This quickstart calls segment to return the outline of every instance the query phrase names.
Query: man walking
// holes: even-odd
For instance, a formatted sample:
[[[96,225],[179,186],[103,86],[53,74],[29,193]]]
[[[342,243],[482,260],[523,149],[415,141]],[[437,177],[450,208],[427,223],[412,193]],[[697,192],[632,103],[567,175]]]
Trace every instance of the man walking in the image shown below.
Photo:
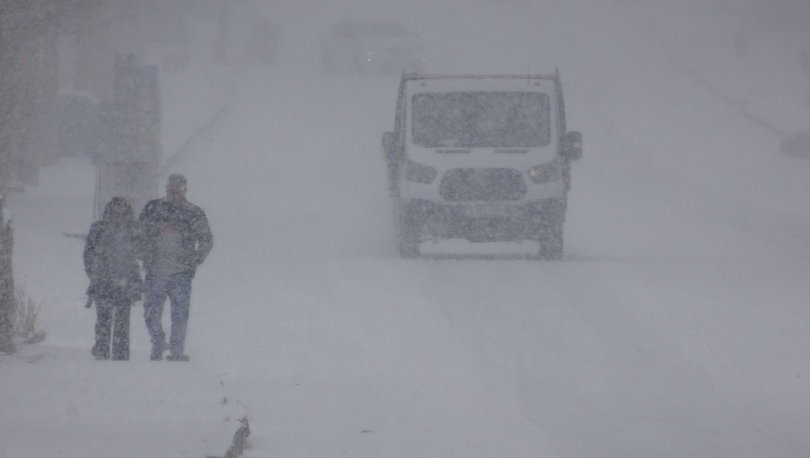
[[[163,360],[163,352],[168,348],[171,354],[166,358],[173,361],[189,361],[189,356],[185,354],[185,341],[190,305],[191,284],[197,268],[205,259],[213,247],[213,238],[204,210],[186,200],[187,180],[182,174],[173,174],[168,177],[165,197],[148,202],[142,211],[139,220],[145,232],[146,240],[143,258],[146,272],[145,282],[144,313],[146,325],[151,337],[152,347],[150,358],[154,360]],[[163,308],[167,296],[170,301],[171,332],[167,346],[162,324]]]

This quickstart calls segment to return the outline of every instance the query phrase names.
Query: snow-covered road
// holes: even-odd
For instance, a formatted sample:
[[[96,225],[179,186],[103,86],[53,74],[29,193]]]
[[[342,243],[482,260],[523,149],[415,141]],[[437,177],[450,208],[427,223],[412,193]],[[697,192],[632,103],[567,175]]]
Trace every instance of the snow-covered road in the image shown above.
[[[653,457],[804,457],[810,455],[810,357],[810,213],[810,164],[776,154],[778,138],[745,119],[690,78],[650,35],[650,16],[571,1],[541,28],[523,33],[541,43],[559,43],[566,51],[539,50],[535,58],[559,66],[566,84],[569,126],[585,134],[585,157],[575,166],[566,235],[567,253],[563,262],[504,259],[398,259],[379,136],[392,125],[397,79],[325,76],[313,71],[314,63],[242,71],[230,112],[198,142],[198,149],[175,167],[189,176],[189,199],[206,209],[216,238],[214,251],[195,281],[188,348],[194,373],[222,380],[223,390],[244,404],[254,430],[249,456],[296,457]],[[62,319],[68,306],[50,303],[45,313],[53,346],[89,346],[91,317]],[[765,114],[779,105],[799,118],[809,114],[774,92],[754,100]],[[79,269],[79,249],[60,239],[61,253],[53,258],[64,269]],[[134,319],[133,358],[146,357],[146,333]],[[27,260],[21,276],[38,280],[52,271]],[[664,26],[655,30],[676,50],[690,49]],[[89,208],[84,192],[53,203]],[[79,289],[45,292],[79,304]],[[727,75],[713,67],[706,69],[721,87],[738,88],[720,79]],[[74,162],[66,181],[90,177]],[[286,40],[301,39],[291,56],[309,44],[301,30]],[[33,192],[27,203],[40,205],[51,197]],[[78,270],[56,284],[81,281]],[[18,224],[34,224],[24,209]],[[695,66],[714,64],[693,58]]]

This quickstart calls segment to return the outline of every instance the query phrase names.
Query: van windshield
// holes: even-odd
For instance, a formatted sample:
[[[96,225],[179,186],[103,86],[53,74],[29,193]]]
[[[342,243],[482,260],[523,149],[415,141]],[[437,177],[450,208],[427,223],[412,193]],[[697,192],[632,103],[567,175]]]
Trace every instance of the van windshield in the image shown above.
[[[422,93],[413,96],[411,105],[412,111],[412,133],[413,141],[416,145],[429,148],[455,147],[453,148],[489,147],[522,148],[544,146],[550,144],[550,104],[548,95],[540,92],[444,92],[440,93]]]

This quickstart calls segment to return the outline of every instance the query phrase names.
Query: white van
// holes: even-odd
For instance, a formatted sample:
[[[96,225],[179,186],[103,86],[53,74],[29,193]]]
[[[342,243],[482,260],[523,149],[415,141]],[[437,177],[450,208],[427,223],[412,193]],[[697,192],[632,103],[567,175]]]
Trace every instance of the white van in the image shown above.
[[[545,258],[560,259],[563,254],[563,228],[570,184],[570,161],[580,158],[582,153],[582,137],[579,132],[567,130],[560,75],[556,73],[546,75],[442,75],[402,74],[396,108],[394,131],[383,134],[383,148],[388,168],[389,190],[395,204],[400,254],[404,257],[419,257],[421,242],[432,239],[463,239],[470,242],[537,241],[539,245],[537,254]]]

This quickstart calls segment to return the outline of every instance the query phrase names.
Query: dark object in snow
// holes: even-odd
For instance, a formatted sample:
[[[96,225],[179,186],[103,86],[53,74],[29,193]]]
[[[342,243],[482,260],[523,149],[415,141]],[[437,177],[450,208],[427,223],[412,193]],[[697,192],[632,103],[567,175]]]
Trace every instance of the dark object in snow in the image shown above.
[[[797,157],[810,157],[810,131],[800,132],[790,134],[781,141],[780,148],[780,152],[788,156]]]
[[[240,419],[241,426],[235,432],[232,444],[228,451],[225,453],[224,458],[235,458],[243,454],[244,449],[247,447],[247,437],[249,437],[251,433],[247,417]]]
[[[140,235],[130,203],[124,197],[114,197],[105,207],[102,219],[93,223],[87,237],[83,254],[85,271],[91,281],[87,290],[88,304],[96,303],[97,319],[95,330],[95,344],[91,353],[98,359],[107,359],[128,360],[129,356],[130,308],[134,302],[141,300],[143,284],[137,259],[141,241]]]
[[[139,220],[145,233],[143,259],[146,272],[146,293],[144,303],[145,322],[151,337],[153,360],[164,351],[166,337],[162,324],[163,309],[167,296],[170,301],[171,331],[168,348],[173,358],[188,357],[185,353],[185,342],[190,305],[191,284],[197,268],[205,259],[213,247],[213,238],[204,210],[186,200],[187,180],[183,175],[173,174],[168,177],[165,197],[148,202],[141,213]]]
[[[247,417],[243,417],[239,421],[241,425],[235,433],[230,447],[222,457],[210,456],[206,458],[235,458],[243,454],[244,450],[248,447],[247,438],[251,433]]]

